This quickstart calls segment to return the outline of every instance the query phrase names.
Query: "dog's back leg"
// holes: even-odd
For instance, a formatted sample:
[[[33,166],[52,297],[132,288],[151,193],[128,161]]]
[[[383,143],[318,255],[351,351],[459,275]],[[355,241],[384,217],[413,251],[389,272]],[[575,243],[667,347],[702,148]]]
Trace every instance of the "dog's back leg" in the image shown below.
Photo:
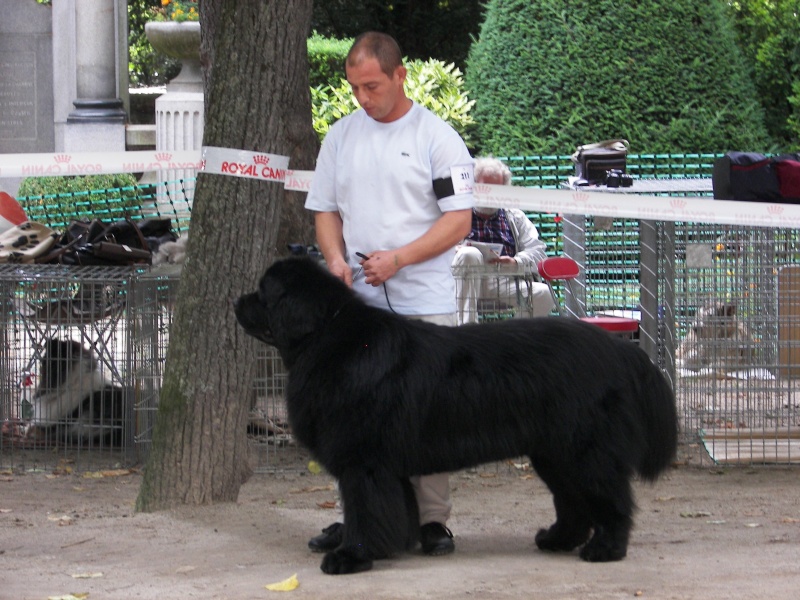
[[[553,467],[551,460],[537,460],[535,456],[531,456],[531,462],[537,473],[547,485],[553,495],[553,500],[556,512],[556,522],[548,529],[541,529],[536,535],[535,540],[537,545],[541,550],[554,551],[570,551],[586,542],[589,538],[592,523],[587,514],[586,507],[582,505],[582,497],[572,489],[572,483],[563,478],[562,470]]]
[[[594,530],[593,536],[581,550],[580,557],[588,562],[604,562],[620,560],[626,556],[630,532],[632,528],[635,505],[630,480],[630,475],[625,468],[619,468],[616,472],[609,470],[604,472],[596,465],[587,466],[587,460],[582,466],[585,487],[583,488],[584,498]]]
[[[355,573],[371,569],[373,560],[384,558],[406,549],[409,542],[410,522],[413,518],[407,505],[408,482],[379,467],[371,469],[360,466],[345,470],[339,477],[339,488],[344,508],[345,527],[342,545],[325,555],[320,568],[327,574],[344,574]]]

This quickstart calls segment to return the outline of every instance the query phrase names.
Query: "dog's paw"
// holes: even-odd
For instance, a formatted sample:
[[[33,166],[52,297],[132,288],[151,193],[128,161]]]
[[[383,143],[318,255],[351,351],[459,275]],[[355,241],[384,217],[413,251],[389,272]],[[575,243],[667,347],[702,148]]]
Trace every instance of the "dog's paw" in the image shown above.
[[[558,526],[554,525],[548,529],[540,529],[535,536],[535,543],[540,550],[558,552],[570,552],[587,541],[589,532],[579,534],[575,533],[567,536]]]
[[[580,558],[588,562],[610,562],[622,560],[627,555],[627,547],[618,544],[608,543],[608,540],[599,540],[596,535],[580,550]]]
[[[373,565],[373,560],[365,556],[364,551],[359,548],[349,547],[342,547],[327,553],[324,557],[320,567],[323,572],[330,575],[351,574],[370,570]]]

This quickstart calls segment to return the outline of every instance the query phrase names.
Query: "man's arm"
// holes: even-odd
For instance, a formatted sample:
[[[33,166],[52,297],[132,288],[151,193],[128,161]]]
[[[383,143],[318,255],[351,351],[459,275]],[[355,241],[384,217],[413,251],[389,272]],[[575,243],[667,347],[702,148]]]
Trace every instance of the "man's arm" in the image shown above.
[[[315,223],[317,242],[326,261],[329,271],[334,275],[349,285],[352,285],[352,271],[345,257],[345,247],[343,235],[343,223],[339,212],[315,212]]]
[[[374,286],[379,285],[391,278],[402,268],[408,265],[420,263],[439,255],[451,249],[468,235],[471,230],[472,209],[465,209],[445,212],[431,227],[426,233],[408,244],[392,250],[369,252],[369,259],[363,262],[364,272],[366,277],[365,282]]]

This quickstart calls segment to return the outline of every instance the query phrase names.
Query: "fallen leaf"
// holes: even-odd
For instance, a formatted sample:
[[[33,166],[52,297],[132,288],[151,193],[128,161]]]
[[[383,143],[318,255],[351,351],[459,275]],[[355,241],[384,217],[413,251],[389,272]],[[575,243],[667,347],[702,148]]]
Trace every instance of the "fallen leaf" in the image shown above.
[[[99,578],[103,577],[103,572],[97,572],[95,573],[87,573],[71,574],[72,578],[77,579],[88,579]]]
[[[186,574],[196,570],[197,566],[186,565],[188,566],[183,566],[176,569],[175,573],[178,574]]]
[[[782,523],[800,523],[800,519],[786,517],[781,520]]]
[[[73,520],[70,516],[66,515],[58,516],[51,515],[46,518],[50,521],[55,522],[60,526],[67,525],[72,525]]]
[[[330,491],[334,489],[333,484],[322,486],[315,486],[294,490],[289,492],[295,494],[304,493],[309,493],[321,491]]]
[[[13,509],[0,509],[0,514],[4,514],[12,512]]]
[[[483,472],[479,474],[479,477],[484,478],[496,478],[498,474],[494,473],[487,473]]]
[[[745,527],[752,528],[757,528],[761,526],[761,524],[759,523],[749,523],[745,524]]]
[[[297,574],[295,573],[290,577],[280,582],[265,585],[265,588],[270,591],[291,591],[295,589],[299,586],[299,582],[297,578]]]
[[[684,518],[700,518],[712,516],[710,512],[702,511],[694,511],[692,512],[680,512],[680,516]]]
[[[83,600],[89,597],[89,592],[84,592],[82,593],[75,593],[57,596],[49,596],[47,600]]]
[[[307,467],[309,472],[310,472],[315,475],[321,473],[321,466],[316,461],[310,460]]]
[[[116,477],[130,475],[133,471],[130,469],[114,469],[112,470],[107,470],[91,472],[85,472],[83,475],[84,478],[92,478],[99,479],[97,478]]]
[[[336,503],[333,501],[324,501],[326,502],[317,503],[317,506],[324,509],[333,509],[336,507]]]

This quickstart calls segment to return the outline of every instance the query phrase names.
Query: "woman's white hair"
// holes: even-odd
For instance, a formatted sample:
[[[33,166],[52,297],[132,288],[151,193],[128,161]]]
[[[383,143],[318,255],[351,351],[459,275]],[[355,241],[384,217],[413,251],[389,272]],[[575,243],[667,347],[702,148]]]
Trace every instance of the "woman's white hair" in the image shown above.
[[[483,175],[493,175],[501,177],[504,185],[510,185],[512,174],[509,168],[503,162],[496,158],[492,157],[478,157],[475,162],[474,169],[474,178],[475,182],[480,182]]]

